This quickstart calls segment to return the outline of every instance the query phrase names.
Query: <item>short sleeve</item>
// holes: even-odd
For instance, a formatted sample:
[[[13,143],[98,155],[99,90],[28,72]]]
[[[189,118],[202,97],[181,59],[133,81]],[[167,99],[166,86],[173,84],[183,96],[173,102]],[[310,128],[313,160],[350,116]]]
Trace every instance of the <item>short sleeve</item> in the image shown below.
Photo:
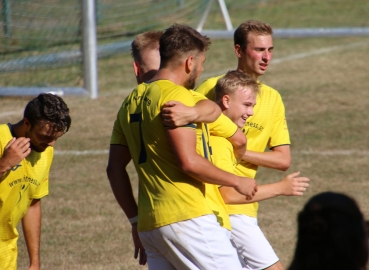
[[[229,138],[233,136],[237,131],[238,127],[234,122],[222,113],[215,122],[208,124],[209,129],[211,135],[216,136],[227,138]]]

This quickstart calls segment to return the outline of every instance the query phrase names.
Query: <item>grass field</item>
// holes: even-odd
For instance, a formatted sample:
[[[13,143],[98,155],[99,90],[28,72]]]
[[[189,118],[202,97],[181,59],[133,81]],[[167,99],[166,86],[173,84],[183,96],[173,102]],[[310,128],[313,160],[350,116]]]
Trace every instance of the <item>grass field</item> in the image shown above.
[[[278,90],[283,97],[292,143],[292,166],[286,173],[261,168],[256,177],[259,184],[277,181],[295,170],[311,179],[310,187],[303,197],[281,197],[260,203],[259,223],[284,265],[288,266],[293,254],[296,237],[296,215],[310,197],[326,190],[342,192],[354,197],[360,205],[365,217],[369,220],[369,183],[368,179],[369,141],[367,113],[369,94],[367,89],[369,42],[369,37],[342,37],[325,39],[275,39],[274,57],[267,74],[261,77],[262,81]],[[113,197],[105,171],[107,163],[110,134],[115,117],[123,99],[135,85],[135,79],[132,73],[131,59],[128,54],[99,62],[99,82],[100,96],[96,101],[83,97],[64,97],[71,110],[72,126],[69,132],[58,141],[50,178],[50,195],[43,200],[43,219],[41,251],[42,269],[125,269],[148,269],[139,266],[133,255],[129,223]],[[232,50],[232,40],[214,40],[208,53],[204,73],[199,82],[210,76],[217,75],[236,67],[236,59]],[[0,97],[0,123],[14,123],[22,118],[22,111],[29,98],[10,98]],[[28,257],[22,235],[19,241],[19,269],[27,269]],[[255,19],[258,14],[263,21],[272,11],[259,11],[250,9]],[[137,189],[137,177],[131,164],[129,168],[134,189]],[[240,15],[230,11],[235,26],[243,20]],[[315,1],[295,1],[301,4],[309,2],[312,6]],[[271,23],[279,24],[271,17]],[[337,1],[328,1],[334,6]],[[299,24],[298,17],[292,17]],[[316,14],[321,13],[316,6]]]
[[[311,185],[304,197],[294,198],[278,198],[260,203],[259,219],[260,225],[280,257],[283,264],[288,265],[294,250],[296,227],[296,215],[306,201],[315,194],[328,190],[343,192],[356,198],[367,219],[369,214],[367,167],[369,160],[369,137],[367,132],[369,124],[365,117],[369,95],[366,84],[367,68],[364,56],[369,54],[369,38],[332,38],[322,39],[275,40],[275,63],[271,65],[268,74],[261,79],[280,91],[285,103],[292,142],[292,165],[288,172],[284,173],[263,169],[256,175],[260,184],[279,180],[288,173],[298,170],[311,179]],[[56,145],[57,152],[51,173],[50,194],[43,202],[42,259],[44,269],[142,269],[133,258],[129,224],[114,199],[105,174],[110,133],[116,113],[127,91],[112,87],[112,90],[102,89],[101,97],[95,101],[87,98],[64,97],[72,112],[73,121],[72,128]],[[232,41],[215,41],[209,52],[204,76],[200,79],[226,71],[235,67],[235,59],[230,50]],[[1,112],[1,122],[16,122],[21,116],[21,112],[27,100],[26,98],[2,98],[0,102]],[[19,244],[20,251],[19,260],[20,269],[26,269],[28,260],[24,242],[21,237]],[[76,155],[67,151],[86,151],[98,150],[94,153]],[[130,173],[135,188],[137,180],[134,169],[130,166]],[[129,56],[121,60],[129,71]],[[319,53],[323,48],[327,49],[323,53]],[[293,56],[300,56],[294,60]]]

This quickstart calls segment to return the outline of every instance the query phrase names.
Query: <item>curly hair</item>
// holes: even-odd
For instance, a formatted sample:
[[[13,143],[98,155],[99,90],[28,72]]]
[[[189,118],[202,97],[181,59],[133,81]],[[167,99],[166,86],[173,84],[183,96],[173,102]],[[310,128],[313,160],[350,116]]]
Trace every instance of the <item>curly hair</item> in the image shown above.
[[[53,94],[47,93],[42,93],[35,98],[30,101],[25,108],[24,113],[24,118],[27,118],[31,125],[33,126],[42,122],[46,122],[52,125],[53,129],[57,132],[61,131],[66,132],[69,130],[71,123],[71,118],[69,114],[69,109],[66,104],[61,97]]]

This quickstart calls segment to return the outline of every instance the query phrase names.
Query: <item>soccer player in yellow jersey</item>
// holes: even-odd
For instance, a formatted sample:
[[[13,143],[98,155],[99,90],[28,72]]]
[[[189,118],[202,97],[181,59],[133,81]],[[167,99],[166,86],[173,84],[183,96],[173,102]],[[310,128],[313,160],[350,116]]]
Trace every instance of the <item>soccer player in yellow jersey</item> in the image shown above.
[[[186,106],[195,106],[195,101],[188,89],[192,88],[203,69],[202,65],[205,59],[205,53],[210,43],[208,39],[189,27],[181,25],[173,25],[160,37],[160,69],[150,82],[141,84],[128,96],[123,103],[114,126],[111,144],[120,144],[123,150],[121,157],[121,164],[124,168],[132,158],[139,176],[139,191],[138,208],[133,197],[128,175],[126,170],[121,176],[119,204],[132,223],[138,220],[137,228],[140,239],[146,251],[150,269],[228,269],[241,269],[235,251],[213,215],[204,198],[204,182],[233,187],[243,194],[252,198],[257,190],[254,180],[236,176],[221,170],[196,153],[196,135],[195,126],[191,124],[180,128],[166,128],[163,124],[160,114],[163,105],[171,100],[183,102]],[[108,168],[109,179],[116,173]]]
[[[257,98],[254,110],[254,115],[248,118],[243,130],[247,138],[247,151],[243,157],[240,165],[236,169],[236,174],[254,178],[258,167],[261,166],[285,171],[289,168],[291,160],[290,153],[290,143],[289,134],[285,117],[285,109],[280,94],[272,88],[264,84],[260,84],[260,94]],[[272,57],[273,45],[272,35],[273,31],[269,24],[257,21],[251,20],[243,23],[237,28],[234,34],[234,47],[238,62],[237,70],[247,73],[257,79],[265,73]],[[277,270],[284,269],[269,243],[259,249],[249,248],[251,254],[242,254],[245,258],[245,267],[252,269],[262,269]],[[257,225],[257,216],[258,202],[251,204],[239,205],[232,207],[231,213],[250,217],[251,221],[255,226],[253,227],[260,232],[261,238],[267,242]],[[221,76],[209,79],[200,85],[196,90],[211,99],[214,99],[214,86]],[[247,239],[256,242],[244,234],[240,233],[238,236],[239,241],[238,245],[242,246]],[[268,186],[270,195],[276,192],[276,187],[272,185]],[[271,151],[264,152],[267,146]],[[233,235],[238,230],[233,230]]]
[[[49,172],[53,157],[53,146],[56,140],[69,130],[71,120],[68,107],[60,97],[50,94],[41,94],[28,103],[24,112],[24,119],[15,124],[0,124],[0,269],[17,270],[17,246],[18,232],[16,227],[21,220],[30,260],[29,269],[35,270],[40,268],[40,241],[41,219],[41,199],[49,194],[48,185]]]
[[[198,122],[198,126],[196,130],[197,136],[197,152],[211,160],[211,156],[206,149],[208,145],[208,131],[201,122],[207,123],[215,121],[221,112],[219,106],[202,95],[190,90],[195,99],[196,105],[192,107],[185,107],[179,102],[172,100],[164,104],[163,113],[165,126],[183,126],[190,122]],[[163,32],[161,31],[150,31],[137,35],[131,44],[132,56],[134,60],[133,64],[133,68],[138,84],[147,81],[155,75],[158,70],[160,65],[159,40]],[[120,188],[122,176],[125,172],[121,161],[124,154],[124,147],[119,144],[111,144],[108,165],[108,175],[111,186],[118,203],[124,201]],[[223,131],[223,136],[232,136],[227,139],[233,144],[233,150],[238,158],[241,158],[245,150],[245,137],[229,119],[223,115],[211,126],[220,132],[225,129],[230,133],[225,134]],[[230,230],[230,221],[217,187],[210,190],[214,191],[220,205],[213,205],[212,209],[219,219],[222,215],[222,226]],[[138,237],[136,227],[138,222],[132,221],[132,234],[135,248],[134,257],[139,257],[139,264],[143,265],[146,264],[146,255],[143,247]],[[165,114],[165,109],[174,107],[177,109],[178,115],[170,114]],[[207,188],[206,195],[212,194]]]
[[[253,108],[256,102],[258,88],[255,80],[249,75],[239,71],[230,71],[226,75],[219,79],[216,85],[216,95],[215,100],[221,108],[223,113],[238,125],[238,127],[243,128],[247,118],[253,115]],[[257,226],[250,225],[248,222],[239,222],[239,220],[248,219],[247,214],[238,216],[239,212],[232,213],[232,207],[237,207],[234,205],[227,205],[231,220],[232,228],[232,241],[239,252],[240,256],[240,260],[244,268],[248,268],[246,262],[252,261],[254,257],[248,254],[254,254],[255,251],[264,253],[269,252],[272,248],[265,248],[271,245],[264,241],[265,237],[261,233]],[[221,186],[220,191],[226,203],[241,204],[258,201],[281,195],[302,195],[308,185],[309,178],[303,177],[298,177],[298,173],[292,173],[276,184],[266,185],[261,185],[253,198],[249,200],[231,188]],[[213,163],[221,168],[237,168],[240,164],[235,164],[235,159],[232,154],[232,148],[227,141],[222,138],[212,136],[211,141],[213,152]],[[243,239],[242,245],[240,245],[239,234],[247,235]],[[269,255],[272,260],[274,252]],[[249,255],[245,261],[245,253]]]

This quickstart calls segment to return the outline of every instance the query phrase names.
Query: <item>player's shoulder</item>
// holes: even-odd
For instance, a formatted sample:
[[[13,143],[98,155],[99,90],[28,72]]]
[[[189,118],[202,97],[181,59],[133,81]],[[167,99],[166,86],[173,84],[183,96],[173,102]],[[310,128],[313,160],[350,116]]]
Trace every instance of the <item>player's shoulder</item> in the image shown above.
[[[213,77],[211,77],[203,81],[195,90],[196,92],[200,92],[201,94],[201,90],[204,89],[214,88],[217,82],[220,78],[224,76],[224,74],[221,74],[221,75]]]
[[[189,91],[194,98],[196,102],[197,101],[208,99],[206,96],[201,93],[197,92],[193,90],[189,90]]]
[[[281,96],[279,92],[275,89],[263,83],[260,83],[260,96],[263,100],[263,98],[274,99],[281,99]]]
[[[266,92],[270,92],[271,94],[275,94],[279,95],[279,92],[275,89],[270,86],[265,84],[262,82],[260,82],[260,90]]]
[[[9,128],[8,124],[0,124],[0,141],[4,141],[8,142],[13,137]]]
[[[0,132],[2,133],[10,130],[9,129],[9,128],[7,124],[0,124]]]
[[[53,158],[54,154],[54,147],[50,146],[49,147],[48,146],[44,152],[42,152],[42,157],[50,160],[50,163]]]

